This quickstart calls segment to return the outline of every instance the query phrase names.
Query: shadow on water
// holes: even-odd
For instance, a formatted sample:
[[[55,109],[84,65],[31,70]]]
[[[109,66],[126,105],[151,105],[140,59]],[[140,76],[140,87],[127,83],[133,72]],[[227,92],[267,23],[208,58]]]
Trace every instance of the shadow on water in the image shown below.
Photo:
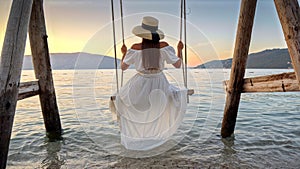
[[[66,159],[62,156],[60,155],[62,144],[63,144],[62,141],[47,141],[46,145],[46,152],[47,150],[46,158],[42,161],[42,165],[41,163],[42,168],[57,169],[61,168],[66,163]]]
[[[233,147],[234,147],[234,142],[235,138],[233,134],[231,137],[225,138],[221,138],[221,140],[224,145],[224,147],[221,152],[224,156],[229,156],[236,153],[236,152]]]

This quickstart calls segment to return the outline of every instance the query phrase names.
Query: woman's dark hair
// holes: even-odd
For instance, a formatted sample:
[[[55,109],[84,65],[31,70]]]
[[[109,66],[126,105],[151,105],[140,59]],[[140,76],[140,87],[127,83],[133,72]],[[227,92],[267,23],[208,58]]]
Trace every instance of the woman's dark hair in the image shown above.
[[[145,69],[146,70],[155,69],[159,69],[160,54],[160,50],[159,35],[156,33],[152,33],[153,40],[143,39],[142,42],[142,55],[143,55],[142,59],[142,63]]]

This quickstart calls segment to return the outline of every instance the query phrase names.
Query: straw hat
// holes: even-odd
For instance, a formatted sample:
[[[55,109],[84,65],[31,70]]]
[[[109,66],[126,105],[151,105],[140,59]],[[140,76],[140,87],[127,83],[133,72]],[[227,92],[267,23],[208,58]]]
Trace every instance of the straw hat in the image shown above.
[[[159,21],[155,18],[150,16],[145,16],[144,18],[143,16],[142,24],[141,26],[137,26],[133,28],[132,33],[139,37],[150,40],[153,40],[152,34],[155,33],[157,33],[159,36],[160,40],[164,38],[164,33],[160,30],[158,29],[158,25]]]

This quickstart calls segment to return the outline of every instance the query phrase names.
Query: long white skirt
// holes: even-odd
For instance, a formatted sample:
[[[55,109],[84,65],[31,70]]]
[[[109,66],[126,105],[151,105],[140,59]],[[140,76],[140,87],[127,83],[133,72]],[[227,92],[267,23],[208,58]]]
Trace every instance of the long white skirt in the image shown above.
[[[162,72],[155,74],[142,74],[138,73],[133,77],[120,89],[119,94],[116,95],[116,100],[114,101],[115,111],[119,119],[121,135],[121,143],[126,149],[133,150],[148,150],[159,146],[168,140],[176,131],[180,125],[185,114],[187,103],[187,89],[180,89],[170,84]]]

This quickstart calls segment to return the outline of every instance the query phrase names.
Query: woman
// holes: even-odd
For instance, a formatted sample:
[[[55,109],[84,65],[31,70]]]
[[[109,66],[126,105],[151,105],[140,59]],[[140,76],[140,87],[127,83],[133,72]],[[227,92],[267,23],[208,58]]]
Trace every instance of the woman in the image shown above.
[[[137,36],[142,38],[142,43],[134,44],[127,52],[127,48],[124,44],[121,49],[123,56],[120,69],[125,70],[132,64],[134,64],[137,74],[128,81],[120,90],[116,97],[115,104],[116,112],[119,118],[121,134],[121,143],[125,148],[133,150],[148,150],[157,147],[165,142],[175,133],[181,122],[186,109],[187,99],[187,89],[181,90],[169,84],[163,72],[164,66],[164,62],[171,64],[176,68],[180,68],[181,64],[181,55],[183,47],[183,43],[179,41],[177,48],[177,57],[173,47],[169,46],[167,42],[160,42],[164,37],[164,33],[158,29],[158,20],[152,17],[148,16],[143,18],[142,25],[134,28],[132,32]]]

